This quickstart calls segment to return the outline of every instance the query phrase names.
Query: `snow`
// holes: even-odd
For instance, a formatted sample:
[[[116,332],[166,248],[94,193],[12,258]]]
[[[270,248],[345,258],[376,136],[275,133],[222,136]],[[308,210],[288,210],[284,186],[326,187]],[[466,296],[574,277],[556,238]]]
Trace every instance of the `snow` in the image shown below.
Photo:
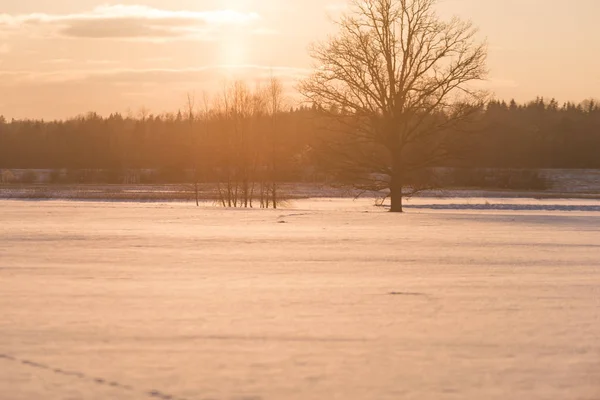
[[[600,212],[600,201],[596,200],[576,199],[539,199],[517,198],[489,198],[464,197],[460,198],[448,198],[436,199],[418,198],[407,201],[407,208],[446,210],[489,210],[512,211],[577,211]]]
[[[229,210],[178,203],[135,203],[0,201],[0,396],[1,400],[118,399],[238,400],[261,399],[474,399],[599,399],[600,391],[600,214],[594,208],[599,202],[577,200],[477,199],[425,199],[410,200],[407,215],[392,215],[372,206],[372,200],[326,199],[295,201],[285,210]],[[486,205],[514,205],[478,211],[464,205]]]

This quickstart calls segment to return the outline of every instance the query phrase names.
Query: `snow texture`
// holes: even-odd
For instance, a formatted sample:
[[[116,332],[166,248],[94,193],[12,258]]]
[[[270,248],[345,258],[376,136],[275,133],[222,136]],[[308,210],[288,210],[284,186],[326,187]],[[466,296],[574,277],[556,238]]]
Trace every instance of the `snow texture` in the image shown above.
[[[275,399],[364,399],[473,400],[600,399],[600,213],[589,211],[599,203],[576,201],[547,201],[532,211],[521,206],[541,203],[519,199],[493,202],[519,206],[479,211],[450,206],[458,200],[415,199],[409,202],[409,213],[395,216],[367,201],[325,200],[296,202],[286,210],[225,210],[186,204],[0,201],[0,400],[116,399],[226,400]],[[548,211],[553,204],[573,211]],[[486,205],[485,199],[462,202]],[[434,204],[445,205],[444,210],[430,210]]]

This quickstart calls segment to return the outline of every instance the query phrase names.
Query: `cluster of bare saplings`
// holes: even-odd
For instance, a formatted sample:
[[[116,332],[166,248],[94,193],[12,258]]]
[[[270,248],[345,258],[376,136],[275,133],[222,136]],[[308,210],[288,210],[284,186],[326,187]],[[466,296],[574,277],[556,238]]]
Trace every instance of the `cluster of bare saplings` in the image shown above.
[[[218,160],[218,203],[225,207],[245,207],[276,208],[280,201],[277,184],[278,136],[278,116],[282,107],[282,86],[279,80],[273,78],[265,85],[252,89],[240,80],[227,86],[222,93],[211,102],[205,97],[199,112],[195,98],[188,96],[186,113],[190,129],[190,146],[192,158],[190,163],[193,167],[196,204],[199,204],[199,186],[200,172],[203,168],[200,158],[195,156],[200,152],[199,147],[209,142],[202,140],[212,134],[211,130],[218,130],[219,134],[210,143],[211,149],[203,149],[213,152],[213,156]]]

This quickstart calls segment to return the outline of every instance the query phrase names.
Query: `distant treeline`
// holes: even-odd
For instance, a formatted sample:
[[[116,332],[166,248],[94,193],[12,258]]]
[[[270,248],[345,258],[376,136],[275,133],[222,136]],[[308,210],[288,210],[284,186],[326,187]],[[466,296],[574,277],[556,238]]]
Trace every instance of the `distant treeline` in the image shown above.
[[[600,104],[592,99],[579,104],[569,103],[560,105],[554,100],[546,101],[541,97],[534,101],[524,104],[518,104],[512,100],[509,104],[496,101],[489,103],[483,116],[481,127],[475,136],[472,154],[465,160],[466,166],[513,168],[572,168],[593,169],[600,168]]]
[[[261,97],[241,86],[202,111],[196,105],[178,113],[155,115],[143,113],[135,117],[114,114],[108,117],[102,117],[94,113],[63,121],[19,120],[7,121],[0,116],[0,169],[29,169],[104,170],[149,169],[173,172],[194,169],[201,181],[225,181],[232,172],[243,181],[245,170],[251,166],[254,178],[263,171],[272,180],[294,180],[307,171],[319,172],[319,158],[313,155],[327,153],[326,147],[320,147],[332,133],[320,125],[321,113],[308,107],[285,110],[270,107],[268,95]],[[522,104],[493,101],[483,110],[468,144],[469,150],[452,166],[498,168],[600,168],[600,105],[593,101],[563,104],[538,98],[534,101]]]
[[[278,113],[274,118],[265,115],[236,119],[215,113],[205,117],[191,120],[183,113],[126,117],[117,113],[105,118],[93,113],[64,121],[49,122],[30,120],[6,122],[0,121],[0,168],[14,169],[119,170],[157,170],[175,172],[197,168],[203,179],[215,174],[217,170],[224,170],[237,165],[257,164],[259,169],[275,161],[281,174],[288,174],[298,166],[316,132],[308,129],[304,121],[311,116],[308,110],[300,109]]]

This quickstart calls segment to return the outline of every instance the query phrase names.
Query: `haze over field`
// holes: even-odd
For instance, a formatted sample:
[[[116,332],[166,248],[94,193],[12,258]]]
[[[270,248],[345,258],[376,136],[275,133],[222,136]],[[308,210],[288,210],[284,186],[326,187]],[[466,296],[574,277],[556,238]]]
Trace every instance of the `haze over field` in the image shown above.
[[[265,78],[272,72],[284,81],[290,97],[294,97],[293,84],[309,72],[312,63],[306,52],[309,43],[323,38],[333,30],[328,17],[336,18],[346,8],[343,0],[171,0],[127,0],[108,2],[95,0],[23,1],[0,0],[0,113],[9,118],[65,118],[92,110],[107,115],[112,112],[138,111],[143,106],[155,112],[172,111],[183,106],[186,92],[216,91],[221,88],[223,80],[241,78],[251,82]],[[596,0],[580,0],[566,5],[540,0],[444,0],[437,6],[441,16],[447,18],[453,15],[472,20],[489,43],[489,79],[484,85],[502,99],[530,100],[538,95],[577,102],[600,94],[599,52],[600,42],[596,24],[600,6]]]

